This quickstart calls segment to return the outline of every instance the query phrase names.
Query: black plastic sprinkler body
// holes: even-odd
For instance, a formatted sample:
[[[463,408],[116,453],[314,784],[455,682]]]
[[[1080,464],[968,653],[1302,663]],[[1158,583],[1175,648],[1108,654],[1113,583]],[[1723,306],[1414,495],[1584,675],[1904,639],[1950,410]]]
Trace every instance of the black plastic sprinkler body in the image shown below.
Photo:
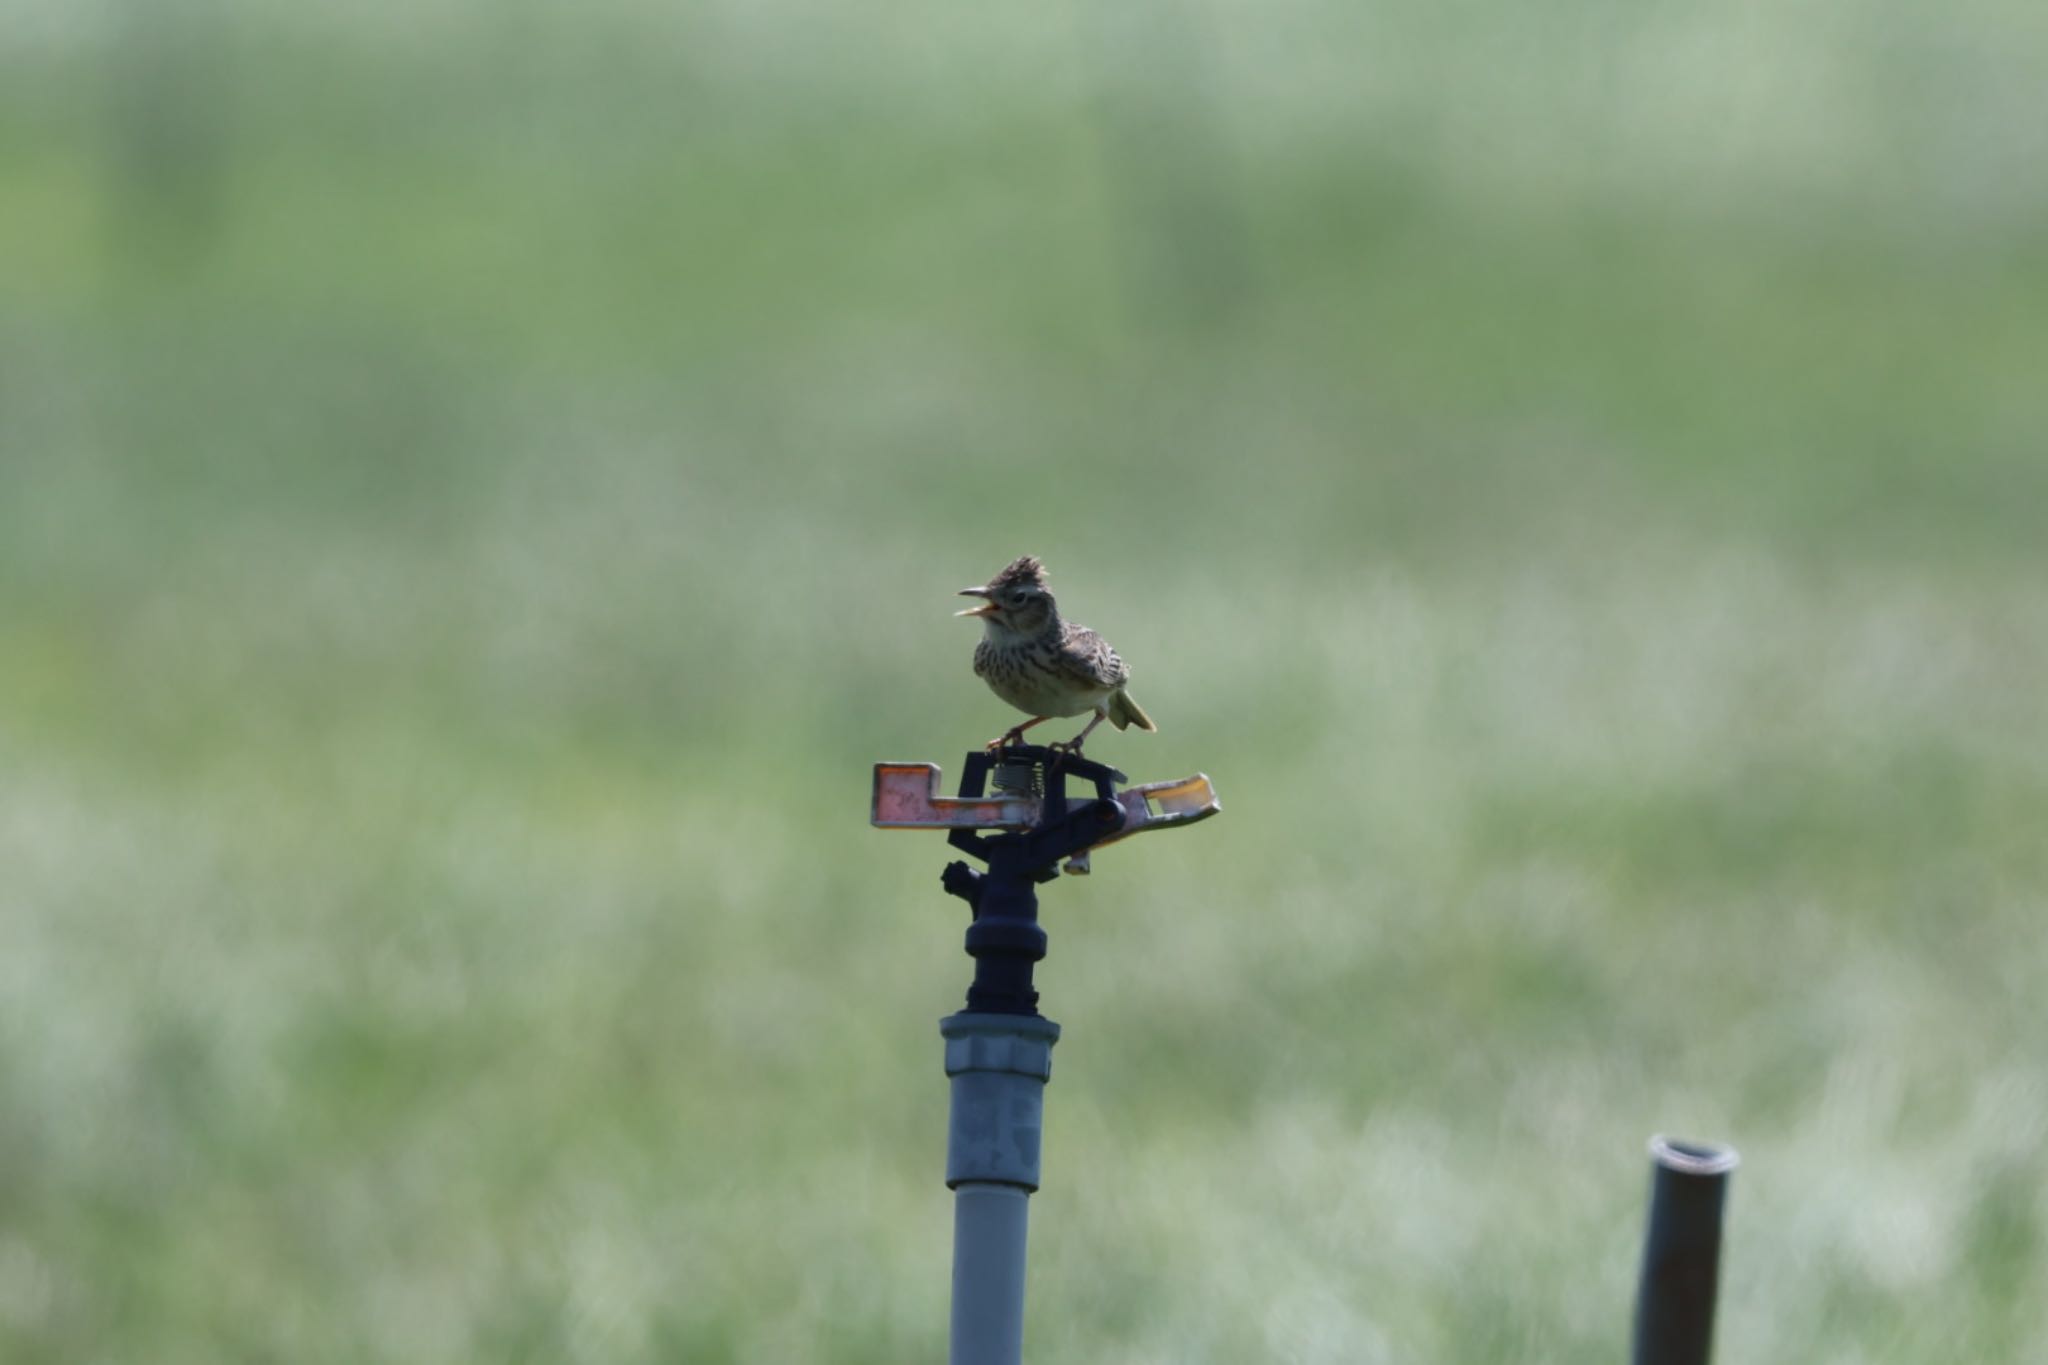
[[[1733,1149],[1705,1144],[1678,1142],[1661,1136],[1651,1139],[1652,1174],[1650,1214],[1640,1274],[1635,1323],[1633,1365],[1706,1365],[1710,1359],[1724,1209],[1729,1177],[1740,1160]]]
[[[1046,954],[1047,936],[1037,921],[1037,885],[1056,878],[1060,863],[1123,831],[1126,813],[1114,798],[1114,786],[1124,775],[1104,765],[1035,746],[1013,746],[997,753],[971,754],[962,775],[960,799],[982,798],[990,771],[999,757],[1006,766],[1025,762],[1035,766],[1044,786],[1041,821],[1023,832],[990,835],[957,828],[948,834],[951,845],[988,864],[984,874],[957,860],[941,874],[944,890],[967,901],[974,915],[965,935],[966,952],[975,960],[975,974],[965,999],[971,1012],[1037,1015],[1033,969]],[[1065,795],[1068,775],[1094,783],[1096,799],[1070,805]]]

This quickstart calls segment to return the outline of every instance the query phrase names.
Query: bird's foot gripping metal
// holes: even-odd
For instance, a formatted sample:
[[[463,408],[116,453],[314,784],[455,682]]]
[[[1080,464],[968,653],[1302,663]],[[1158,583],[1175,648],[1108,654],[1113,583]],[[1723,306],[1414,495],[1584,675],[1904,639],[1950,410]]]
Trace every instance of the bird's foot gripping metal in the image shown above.
[[[1105,801],[1117,809],[1118,820],[1100,819],[1095,837],[1065,854],[1069,874],[1087,874],[1089,851],[1147,830],[1185,826],[1217,813],[1221,807],[1207,775],[1128,786],[1125,774],[1060,747],[1012,744],[995,751],[969,753],[957,797],[943,795],[940,766],[931,763],[883,762],[874,766],[871,822],[877,828],[949,830],[955,846],[984,857],[978,832],[1046,834],[1062,820]],[[1093,784],[1095,797],[1066,797],[1063,784],[1069,775]]]

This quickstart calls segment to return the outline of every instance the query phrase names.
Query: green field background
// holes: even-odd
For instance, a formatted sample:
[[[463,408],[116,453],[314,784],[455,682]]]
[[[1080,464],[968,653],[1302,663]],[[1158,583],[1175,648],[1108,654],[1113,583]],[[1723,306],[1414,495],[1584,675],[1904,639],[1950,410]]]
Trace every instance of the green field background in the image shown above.
[[[1044,1009],[1063,1024],[1034,1217],[1027,1356],[1042,1364],[1590,1362],[1625,1358],[1651,1132],[1737,1145],[1718,1358],[1743,1365],[2038,1362],[2048,1325],[2048,35],[2038,0],[1650,0],[1140,0],[1100,3],[544,0],[0,0],[0,1359],[29,1363],[914,1362],[943,1360],[950,1228],[938,1020],[968,975],[939,839],[866,827],[869,763],[959,758],[1013,719],[973,678],[955,591],[1024,551],[1044,556],[1065,610],[1116,642],[1159,734],[1099,732],[1089,748],[1143,781],[1208,771],[1226,812],[1196,830],[1132,841],[1048,890]]]

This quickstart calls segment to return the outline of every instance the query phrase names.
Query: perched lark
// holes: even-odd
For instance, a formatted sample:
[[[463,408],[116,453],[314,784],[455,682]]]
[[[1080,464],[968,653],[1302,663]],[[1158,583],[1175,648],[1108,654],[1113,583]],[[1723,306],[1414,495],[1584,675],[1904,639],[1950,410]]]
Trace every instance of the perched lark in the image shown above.
[[[1133,724],[1149,733],[1157,727],[1125,690],[1130,670],[1104,639],[1088,627],[1061,621],[1040,560],[1027,555],[1014,560],[984,586],[963,589],[960,594],[987,598],[984,604],[955,614],[983,618],[985,635],[974,653],[974,670],[999,698],[1033,717],[990,743],[992,749],[1019,741],[1024,730],[1053,717],[1072,717],[1092,710],[1095,716],[1073,740],[1053,748],[1077,752],[1088,734],[1106,717],[1120,730]]]

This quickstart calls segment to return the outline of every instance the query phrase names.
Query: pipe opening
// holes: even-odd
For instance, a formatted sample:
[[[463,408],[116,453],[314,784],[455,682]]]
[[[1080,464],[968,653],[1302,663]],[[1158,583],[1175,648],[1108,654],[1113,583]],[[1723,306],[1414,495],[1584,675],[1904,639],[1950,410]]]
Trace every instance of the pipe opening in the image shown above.
[[[1737,1168],[1741,1159],[1734,1148],[1722,1145],[1674,1139],[1659,1134],[1650,1140],[1649,1151],[1653,1161],[1659,1166],[1678,1173],[1697,1176],[1719,1176],[1728,1174]]]

